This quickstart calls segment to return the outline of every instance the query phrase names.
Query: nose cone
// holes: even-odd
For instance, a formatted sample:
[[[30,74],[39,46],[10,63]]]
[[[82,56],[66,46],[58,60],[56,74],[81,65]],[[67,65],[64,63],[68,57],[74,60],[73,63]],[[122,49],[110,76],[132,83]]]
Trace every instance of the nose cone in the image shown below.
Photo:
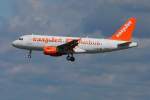
[[[12,42],[12,46],[16,47],[18,43],[17,44],[17,40],[16,40]]]

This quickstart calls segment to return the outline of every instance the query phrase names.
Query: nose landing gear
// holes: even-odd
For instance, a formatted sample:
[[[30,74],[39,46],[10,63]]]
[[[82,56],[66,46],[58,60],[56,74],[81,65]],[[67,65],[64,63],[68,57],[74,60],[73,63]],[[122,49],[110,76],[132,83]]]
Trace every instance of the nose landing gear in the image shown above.
[[[29,50],[29,52],[27,56],[30,60],[32,56],[31,57],[32,51],[33,50]]]

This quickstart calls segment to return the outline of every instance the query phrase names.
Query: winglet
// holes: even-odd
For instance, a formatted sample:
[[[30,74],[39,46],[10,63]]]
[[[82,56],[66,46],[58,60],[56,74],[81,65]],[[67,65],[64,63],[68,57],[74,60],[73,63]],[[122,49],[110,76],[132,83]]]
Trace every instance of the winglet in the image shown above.
[[[136,22],[136,18],[133,17],[131,18],[122,26],[121,27],[121,28],[110,37],[110,39],[115,40],[127,41],[131,41],[132,39],[132,34],[135,28]]]

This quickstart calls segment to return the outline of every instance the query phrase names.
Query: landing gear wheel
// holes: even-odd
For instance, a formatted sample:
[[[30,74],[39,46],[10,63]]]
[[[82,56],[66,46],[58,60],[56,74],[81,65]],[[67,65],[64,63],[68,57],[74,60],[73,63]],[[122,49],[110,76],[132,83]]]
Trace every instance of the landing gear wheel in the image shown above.
[[[70,57],[70,61],[73,62],[75,61],[75,58],[74,57]]]
[[[72,56],[73,57],[68,56],[65,58],[69,61],[74,62],[75,60],[76,59]]]
[[[28,55],[28,58],[31,58],[31,55]]]
[[[69,62],[70,60],[70,56],[67,56],[66,58]]]

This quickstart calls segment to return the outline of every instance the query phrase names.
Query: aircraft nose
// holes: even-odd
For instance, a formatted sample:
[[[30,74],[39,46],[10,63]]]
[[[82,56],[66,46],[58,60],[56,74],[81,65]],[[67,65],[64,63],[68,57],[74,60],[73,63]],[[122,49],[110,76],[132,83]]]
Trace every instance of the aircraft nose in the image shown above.
[[[16,47],[17,43],[16,39],[15,41],[12,42],[12,46]]]

